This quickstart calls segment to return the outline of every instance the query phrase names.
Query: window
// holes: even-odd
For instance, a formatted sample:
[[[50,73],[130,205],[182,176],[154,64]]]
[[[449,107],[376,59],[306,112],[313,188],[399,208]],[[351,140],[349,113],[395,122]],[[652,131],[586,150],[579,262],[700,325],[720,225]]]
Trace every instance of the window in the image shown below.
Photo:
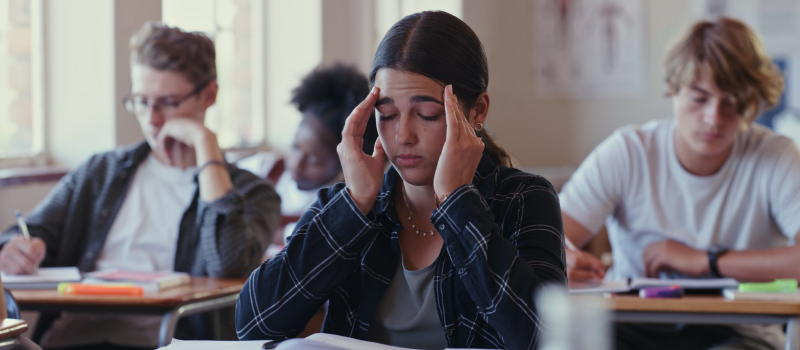
[[[301,113],[290,103],[292,90],[299,86],[301,79],[319,65],[322,60],[322,0],[293,0],[289,1],[267,1],[267,44],[266,73],[268,86],[266,99],[268,113],[267,124],[268,142],[272,149],[285,151],[290,148],[302,118]]]
[[[0,0],[0,158],[6,159],[21,158],[30,158],[41,154],[44,147],[44,133],[41,103],[41,4],[40,0]]]
[[[165,24],[178,27],[186,31],[200,31],[209,36],[215,43],[219,90],[216,104],[206,112],[206,126],[216,133],[220,147],[224,149],[254,147],[264,143],[264,78],[264,71],[263,26],[264,2],[259,0],[162,0],[162,17]]]

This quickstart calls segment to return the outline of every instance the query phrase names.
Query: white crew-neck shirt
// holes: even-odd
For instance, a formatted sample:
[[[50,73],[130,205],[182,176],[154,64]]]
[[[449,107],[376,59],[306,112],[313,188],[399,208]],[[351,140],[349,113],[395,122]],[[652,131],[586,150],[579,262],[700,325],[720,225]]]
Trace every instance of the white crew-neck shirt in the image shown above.
[[[605,222],[613,251],[614,263],[606,278],[619,279],[645,276],[642,254],[647,245],[668,239],[678,241],[699,250],[706,250],[717,244],[734,250],[765,249],[790,245],[800,229],[800,151],[790,139],[775,134],[760,125],[753,125],[737,133],[731,154],[719,171],[711,176],[696,176],[688,173],[678,161],[674,146],[675,121],[671,120],[656,120],[638,127],[630,126],[619,129],[592,152],[564,186],[560,196],[562,211],[593,233],[598,232]]]
[[[127,193],[110,229],[95,265],[96,270],[119,269],[148,272],[163,271],[173,271],[180,223],[197,190],[197,185],[194,179],[197,168],[193,167],[184,170],[161,163],[152,153],[138,166],[131,180]],[[143,315],[63,313],[42,339],[42,345],[48,347],[62,347],[106,343],[125,346],[153,347],[157,345],[158,328],[161,320],[160,316]]]
[[[119,269],[149,272],[158,271],[173,271],[180,223],[186,210],[190,205],[197,190],[197,185],[194,180],[197,168],[191,167],[184,170],[161,163],[151,152],[148,156],[138,167],[131,182],[128,192],[112,225],[96,263],[96,270]]]

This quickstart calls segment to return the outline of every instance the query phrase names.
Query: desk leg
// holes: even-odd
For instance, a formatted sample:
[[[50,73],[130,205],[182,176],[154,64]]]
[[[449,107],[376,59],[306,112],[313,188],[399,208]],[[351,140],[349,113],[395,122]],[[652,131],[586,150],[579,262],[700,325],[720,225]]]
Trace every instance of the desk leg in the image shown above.
[[[176,308],[166,313],[163,317],[161,323],[159,332],[158,347],[162,347],[166,346],[170,344],[175,331],[176,326],[178,321],[181,316],[181,308]]]
[[[170,344],[178,321],[181,317],[192,315],[235,305],[239,294],[235,294],[185,305],[174,309],[168,312],[163,316],[160,328],[158,346],[162,347]]]
[[[800,317],[795,316],[788,318],[787,326],[786,331],[786,337],[785,350],[800,350]]]

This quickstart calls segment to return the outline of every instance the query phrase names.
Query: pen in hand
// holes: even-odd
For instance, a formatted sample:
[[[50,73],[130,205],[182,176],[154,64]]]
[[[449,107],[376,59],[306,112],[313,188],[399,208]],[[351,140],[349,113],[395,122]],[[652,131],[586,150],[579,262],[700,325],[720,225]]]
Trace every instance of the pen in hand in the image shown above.
[[[19,210],[16,210],[15,213],[16,219],[19,227],[22,232],[23,235],[26,240],[30,240],[30,234],[27,226],[25,222],[22,218],[21,214]]]
[[[262,349],[276,349],[280,343],[290,339],[291,338],[286,338],[282,339],[276,340],[269,342],[267,342],[262,345]]]

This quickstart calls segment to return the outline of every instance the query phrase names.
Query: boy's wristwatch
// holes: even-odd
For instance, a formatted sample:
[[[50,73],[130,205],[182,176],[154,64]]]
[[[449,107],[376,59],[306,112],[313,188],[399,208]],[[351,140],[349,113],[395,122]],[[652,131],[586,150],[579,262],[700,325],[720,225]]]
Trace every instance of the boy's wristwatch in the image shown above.
[[[721,246],[712,246],[707,252],[708,255],[710,271],[713,276],[717,278],[723,278],[719,270],[718,265],[718,258],[720,257],[729,251],[729,249],[725,247]]]

